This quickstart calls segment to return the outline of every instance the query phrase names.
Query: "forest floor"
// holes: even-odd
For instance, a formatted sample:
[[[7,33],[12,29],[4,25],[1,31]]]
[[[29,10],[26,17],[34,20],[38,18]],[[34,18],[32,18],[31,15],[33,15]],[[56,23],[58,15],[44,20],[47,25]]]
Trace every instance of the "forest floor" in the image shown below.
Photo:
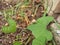
[[[12,0],[14,1],[10,0],[1,1],[3,0],[1,0],[0,3],[0,45],[13,45],[14,40],[15,41],[19,41],[23,43],[22,45],[32,45],[32,42],[35,37],[34,36],[32,33],[33,32],[25,28],[27,27],[27,26],[31,24],[36,22],[37,19],[43,16],[44,10],[44,4],[43,3],[45,2],[38,0],[27,0],[25,3],[24,0]],[[8,22],[7,21],[8,15],[11,16],[12,19],[15,20],[17,25],[16,26],[17,30],[16,28],[17,31],[14,33],[10,33],[6,34],[2,32],[2,26],[9,26]],[[10,13],[13,13],[9,11],[12,11],[9,9],[13,9],[11,10],[15,12],[12,14]],[[4,14],[6,13],[3,13],[5,10],[7,15]],[[45,15],[48,16],[48,14]],[[49,27],[51,26],[46,26]],[[54,15],[53,17],[55,17]],[[60,16],[56,16],[58,17]],[[12,26],[11,28],[13,28]],[[20,5],[20,3],[21,3],[21,4]],[[60,18],[59,18],[59,19],[60,19]]]

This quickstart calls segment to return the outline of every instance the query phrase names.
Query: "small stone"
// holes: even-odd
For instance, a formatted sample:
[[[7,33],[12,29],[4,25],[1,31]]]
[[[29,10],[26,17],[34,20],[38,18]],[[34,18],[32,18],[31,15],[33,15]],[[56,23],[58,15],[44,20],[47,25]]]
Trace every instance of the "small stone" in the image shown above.
[[[33,18],[32,23],[35,23],[37,21],[34,19]]]
[[[56,30],[57,33],[60,34],[60,30]]]
[[[11,43],[11,41],[8,42]]]
[[[8,26],[8,23],[6,23],[5,26]]]

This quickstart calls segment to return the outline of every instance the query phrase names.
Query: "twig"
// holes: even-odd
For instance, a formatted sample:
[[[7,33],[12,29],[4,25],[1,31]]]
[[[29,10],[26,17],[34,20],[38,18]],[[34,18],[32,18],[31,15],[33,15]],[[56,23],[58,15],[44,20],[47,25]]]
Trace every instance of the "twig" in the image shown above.
[[[52,1],[52,3],[50,8],[48,12],[49,14],[53,6],[53,0]]]
[[[43,15],[45,17],[47,13],[48,9],[48,0],[45,1],[47,1],[47,5],[45,11]]]
[[[38,8],[40,5],[41,4],[37,5],[35,10],[34,15],[36,15]]]

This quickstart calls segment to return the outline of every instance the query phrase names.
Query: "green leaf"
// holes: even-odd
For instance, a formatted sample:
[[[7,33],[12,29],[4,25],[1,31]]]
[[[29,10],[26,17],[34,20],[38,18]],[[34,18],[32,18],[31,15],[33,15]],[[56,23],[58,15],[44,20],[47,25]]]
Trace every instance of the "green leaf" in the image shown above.
[[[34,39],[32,45],[45,45],[45,41],[46,41],[43,35],[42,38],[38,37],[39,38]]]
[[[12,19],[10,18],[6,21],[8,21],[9,26],[3,26],[2,28],[2,32],[7,33],[12,33],[16,32],[16,22]]]
[[[37,23],[43,24],[44,27],[46,28],[46,27],[53,19],[53,17],[49,16],[45,17],[42,17],[37,20]]]
[[[13,45],[21,45],[21,42],[17,41],[13,42]]]
[[[36,39],[34,40],[33,41],[32,45],[41,45],[41,42]]]
[[[30,29],[32,31],[36,38],[40,36],[37,34],[41,33],[39,34],[45,33],[43,32],[47,30],[46,27],[49,23],[49,22],[53,20],[53,17],[43,17],[38,19],[36,24],[33,24],[27,27],[27,29]]]
[[[31,24],[30,26],[27,27],[27,29],[31,30],[34,36],[36,37],[36,39],[38,39],[37,41],[42,43],[43,45],[46,45],[44,44],[46,42],[52,40],[53,37],[51,32],[47,30],[47,26],[53,20],[53,17],[50,17],[50,16],[45,17],[44,16],[40,18],[37,20],[36,24]],[[47,41],[42,41],[43,39]],[[37,45],[36,43],[35,45]],[[39,40],[39,39],[41,39]],[[40,38],[39,38],[40,37]],[[34,44],[33,45],[34,45]],[[41,44],[40,45],[41,45]]]

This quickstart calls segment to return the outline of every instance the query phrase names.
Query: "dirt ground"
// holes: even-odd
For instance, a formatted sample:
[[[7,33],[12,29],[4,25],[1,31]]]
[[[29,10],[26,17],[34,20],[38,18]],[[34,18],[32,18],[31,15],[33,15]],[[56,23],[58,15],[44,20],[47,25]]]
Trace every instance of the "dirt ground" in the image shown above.
[[[8,24],[7,20],[6,20],[4,15],[3,12],[5,9],[9,9],[11,6],[15,8],[14,9],[16,8],[14,7],[17,3],[22,2],[24,2],[24,0],[17,0],[19,1],[15,0],[11,1],[13,0],[1,0],[0,3],[0,45],[14,45],[12,43],[15,41],[19,41],[23,43],[22,45],[32,45],[32,42],[35,37],[34,36],[31,31],[26,29],[27,26],[35,22],[36,20],[37,19],[43,16],[42,14],[44,13],[44,6],[42,2],[43,1],[37,0],[31,0],[33,1],[29,0],[30,1],[29,5],[25,7],[23,6],[20,8],[19,6],[19,8],[15,14],[11,15],[11,18],[16,21],[17,25],[16,24],[17,31],[15,33],[7,34],[3,33],[1,29],[3,25],[4,26],[8,26]],[[54,12],[52,16],[56,19],[54,20],[58,20],[57,21],[60,25],[60,16],[59,18],[60,14],[60,4],[59,6],[60,3],[59,3],[56,10],[54,10]],[[60,36],[58,35],[54,32],[55,28],[54,26],[55,26],[53,22],[50,27],[53,27],[54,29],[52,32],[56,43],[58,44],[56,45],[60,45],[60,38],[59,40]],[[22,11],[19,9],[22,9],[24,11],[25,15],[25,17],[19,16],[22,14],[19,14],[19,10]],[[17,39],[15,38],[18,37]],[[49,16],[49,15],[48,14],[48,16]],[[57,17],[57,15],[58,15],[58,16]],[[21,20],[21,21],[20,22],[20,20]],[[13,27],[12,26],[12,28],[13,28]]]

